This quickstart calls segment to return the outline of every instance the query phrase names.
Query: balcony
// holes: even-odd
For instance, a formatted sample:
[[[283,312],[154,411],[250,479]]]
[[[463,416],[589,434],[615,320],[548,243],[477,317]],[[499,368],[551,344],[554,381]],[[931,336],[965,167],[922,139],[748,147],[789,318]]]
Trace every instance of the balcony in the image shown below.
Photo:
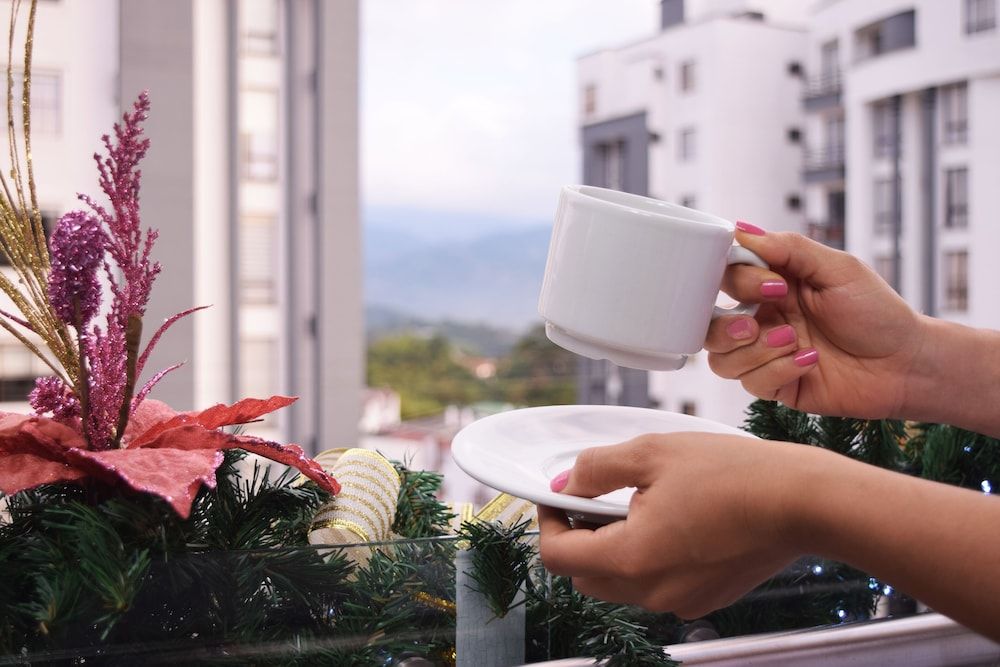
[[[803,98],[804,109],[808,112],[812,112],[839,107],[843,104],[841,100],[842,86],[840,71],[834,71],[808,78],[804,87]]]
[[[845,175],[845,154],[843,145],[836,145],[816,150],[806,150],[804,161],[804,179],[807,184],[824,183],[843,180]]]
[[[842,220],[822,223],[812,222],[807,223],[806,235],[811,239],[822,243],[833,248],[843,250],[845,241],[845,229]]]

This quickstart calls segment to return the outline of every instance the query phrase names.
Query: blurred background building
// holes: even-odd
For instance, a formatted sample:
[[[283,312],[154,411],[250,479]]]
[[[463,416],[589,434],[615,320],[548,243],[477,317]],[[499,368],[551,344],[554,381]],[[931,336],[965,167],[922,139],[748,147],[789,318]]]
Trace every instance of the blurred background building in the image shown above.
[[[577,67],[582,176],[586,183],[648,195],[712,212],[732,220],[747,219],[771,230],[794,230],[857,255],[872,265],[918,310],[969,324],[997,328],[1000,308],[988,287],[996,273],[987,251],[1000,241],[994,222],[1000,214],[1000,167],[996,158],[1000,145],[1000,36],[996,30],[996,0],[910,1],[828,0],[810,3],[775,0],[662,0],[659,33],[641,41],[581,57]],[[578,386],[580,402],[655,406],[739,425],[751,397],[734,384],[714,377],[700,353],[679,373],[646,373],[582,359]]]
[[[143,221],[161,234],[154,255],[164,266],[146,317],[147,337],[163,318],[196,305],[213,306],[177,324],[161,342],[149,367],[160,368],[184,360],[187,366],[165,378],[154,395],[181,410],[198,408],[247,396],[300,395],[298,404],[247,430],[261,435],[296,441],[313,450],[357,443],[364,361],[358,199],[358,1],[293,0],[161,1],[156,0],[64,0],[39,3],[32,96],[34,154],[43,212],[49,221],[76,207],[75,192],[99,193],[92,157],[101,136],[142,89],[149,89],[153,107],[146,131],[153,144],[143,164]],[[0,401],[21,401],[42,368],[8,336],[0,347]]]

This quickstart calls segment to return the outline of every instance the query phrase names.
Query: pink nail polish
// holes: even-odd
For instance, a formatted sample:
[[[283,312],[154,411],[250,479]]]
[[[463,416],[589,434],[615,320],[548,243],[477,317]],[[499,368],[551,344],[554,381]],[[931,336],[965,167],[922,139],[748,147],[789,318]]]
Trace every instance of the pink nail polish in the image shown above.
[[[793,343],[796,339],[796,334],[794,328],[790,325],[784,325],[770,331],[766,335],[765,340],[768,347],[774,348],[783,347]]]
[[[761,283],[761,287],[760,289],[762,296],[769,297],[783,297],[787,295],[788,291],[788,286],[786,282],[779,280],[769,280]]]
[[[550,489],[554,492],[561,492],[567,485],[570,474],[570,470],[566,470],[556,475],[550,482]]]
[[[738,220],[735,225],[737,230],[754,235],[762,236],[766,234],[765,230],[745,221]]]
[[[813,348],[806,348],[796,353],[793,359],[796,366],[803,367],[814,365],[818,360],[818,351]]]
[[[741,318],[732,322],[726,326],[726,331],[729,336],[736,340],[744,340],[750,338],[752,334],[752,328],[750,322],[747,318]]]

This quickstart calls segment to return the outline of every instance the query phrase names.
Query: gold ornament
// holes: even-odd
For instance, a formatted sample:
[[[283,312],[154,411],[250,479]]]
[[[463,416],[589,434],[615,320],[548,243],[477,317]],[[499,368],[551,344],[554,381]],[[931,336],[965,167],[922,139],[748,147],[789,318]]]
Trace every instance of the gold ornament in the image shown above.
[[[372,549],[367,543],[386,542],[394,538],[391,530],[395,515],[401,480],[392,463],[379,453],[359,448],[327,450],[314,458],[341,483],[341,491],[320,509],[314,518],[308,538],[311,545],[348,545],[346,555],[361,566],[371,557]]]

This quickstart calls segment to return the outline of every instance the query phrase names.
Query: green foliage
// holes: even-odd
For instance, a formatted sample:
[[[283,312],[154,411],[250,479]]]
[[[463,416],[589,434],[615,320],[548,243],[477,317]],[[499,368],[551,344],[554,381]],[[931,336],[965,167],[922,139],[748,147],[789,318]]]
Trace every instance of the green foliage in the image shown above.
[[[498,399],[515,405],[532,406],[570,404],[576,401],[575,371],[576,360],[573,354],[555,345],[545,335],[544,326],[540,325],[533,328],[517,342],[510,354],[498,364],[496,382]]]
[[[815,425],[808,415],[789,409],[774,401],[768,401],[758,400],[751,404],[744,428],[751,433],[765,439],[801,443],[811,443],[815,436]]]
[[[407,419],[437,414],[450,404],[467,405],[486,398],[486,385],[457,361],[457,354],[445,338],[438,336],[426,338],[410,335],[402,335],[376,341],[369,346],[367,357],[367,382],[370,387],[388,386],[400,393],[402,416]]]
[[[918,424],[913,428],[914,434],[907,445],[906,457],[914,473],[929,479],[974,489],[981,490],[985,480],[991,488],[1000,484],[1000,440],[954,427],[928,424]]]
[[[436,497],[444,477],[439,472],[413,471],[398,463],[393,463],[401,479],[401,483],[396,514],[393,525],[393,531],[403,537],[414,538],[442,535],[448,531],[451,520],[455,515]]]
[[[902,446],[906,436],[904,423],[896,420],[864,420],[836,417],[816,417],[784,406],[777,402],[758,400],[749,407],[744,428],[751,433],[765,439],[799,443],[822,447],[866,463],[897,470],[903,462]]]
[[[663,651],[663,641],[658,641],[644,621],[656,618],[636,608],[615,605],[587,597],[574,590],[569,579],[562,577],[549,577],[542,570],[528,591],[526,659],[530,662],[544,660],[549,656],[562,655],[585,656],[610,667],[669,666],[679,665]],[[671,617],[673,627],[679,625],[675,617]]]
[[[465,522],[462,527],[462,534],[475,548],[471,550],[472,571],[470,576],[476,585],[476,590],[483,595],[495,616],[502,619],[512,608],[518,592],[527,584],[530,573],[530,565],[534,552],[533,546],[524,538],[531,521],[525,520],[511,526],[480,521]]]

